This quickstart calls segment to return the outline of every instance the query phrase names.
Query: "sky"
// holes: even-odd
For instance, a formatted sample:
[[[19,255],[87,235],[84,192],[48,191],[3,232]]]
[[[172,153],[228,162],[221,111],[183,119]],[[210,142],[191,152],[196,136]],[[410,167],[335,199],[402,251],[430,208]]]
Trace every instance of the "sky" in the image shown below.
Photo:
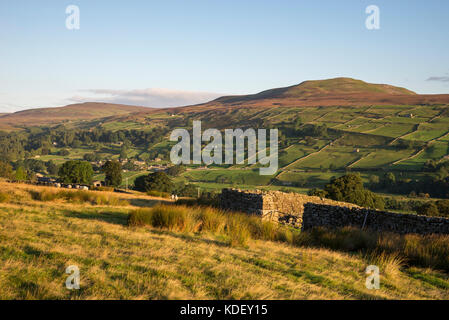
[[[84,0],[80,1],[48,0],[1,0],[0,8],[0,113],[40,107],[53,107],[88,101],[97,101],[157,107],[176,106],[205,102],[222,95],[255,93],[267,89],[297,84],[303,81],[341,77],[350,77],[374,83],[384,83],[405,87],[418,93],[449,93],[449,1],[445,0],[344,0],[340,1],[330,0],[303,1],[299,0],[206,0],[122,1]],[[365,10],[370,4],[379,7],[379,29],[369,30],[364,23],[369,15]],[[76,5],[79,9],[79,29],[68,29],[66,7]]]

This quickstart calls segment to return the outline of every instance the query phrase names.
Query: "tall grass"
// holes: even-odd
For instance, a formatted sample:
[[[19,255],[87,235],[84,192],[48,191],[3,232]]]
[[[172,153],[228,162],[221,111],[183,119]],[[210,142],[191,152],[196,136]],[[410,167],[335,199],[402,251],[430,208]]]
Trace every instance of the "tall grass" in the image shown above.
[[[129,226],[142,226],[146,225],[177,232],[197,233],[206,232],[226,237],[231,246],[246,246],[250,240],[259,240],[283,242],[300,247],[313,247],[326,248],[338,251],[361,253],[368,261],[393,273],[403,265],[413,265],[449,271],[449,235],[400,235],[389,233],[380,233],[365,231],[351,227],[336,229],[315,228],[306,232],[261,220],[260,217],[237,213],[225,212],[221,210],[209,207],[192,207],[176,205],[158,205],[152,208],[140,209],[130,212],[128,219]]]
[[[10,198],[10,195],[8,193],[0,192],[0,203],[4,203],[9,202]]]
[[[257,240],[282,241],[289,238],[286,234],[290,232],[287,227],[269,222],[262,221],[259,217],[238,213],[225,212],[221,210],[209,207],[191,207],[175,205],[165,205],[161,204],[152,208],[140,209],[131,212],[128,219],[129,226],[140,226],[149,225],[157,228],[180,232],[197,233],[208,232],[213,234],[226,236],[230,245],[235,246],[245,246],[250,239]]]
[[[43,190],[41,191],[29,191],[32,199],[45,202],[58,200],[59,199],[75,203],[84,203],[88,202],[94,205],[123,206],[129,205],[129,202],[110,195],[97,194],[92,192],[84,191],[63,191]]]
[[[307,232],[304,232],[294,240],[294,245],[304,246],[323,247],[333,249],[333,250],[362,252],[372,259],[376,257],[381,260],[391,260],[391,264],[405,264],[449,271],[449,235],[421,235],[413,234],[401,235],[390,233],[381,233],[366,231],[351,227],[345,227],[345,228],[329,230],[324,228],[315,228]]]

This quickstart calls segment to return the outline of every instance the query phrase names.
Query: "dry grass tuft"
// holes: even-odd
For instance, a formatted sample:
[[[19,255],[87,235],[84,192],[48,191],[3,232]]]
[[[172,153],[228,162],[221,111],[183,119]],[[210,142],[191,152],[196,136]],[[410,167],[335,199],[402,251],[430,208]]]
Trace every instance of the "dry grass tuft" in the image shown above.
[[[250,240],[257,240],[290,242],[293,240],[292,231],[284,226],[261,220],[259,217],[246,215],[241,213],[227,212],[214,208],[208,207],[194,207],[167,205],[157,205],[152,208],[140,209],[131,212],[128,221],[129,225],[134,226],[139,226],[148,225],[153,227],[177,232],[198,233],[202,233],[206,232],[227,237],[229,244],[233,246],[246,246]]]
[[[84,203],[88,202],[94,205],[124,206],[128,206],[129,202],[125,200],[121,200],[116,197],[109,195],[100,194],[87,191],[65,191],[43,190],[39,191],[29,190],[30,194],[33,200],[48,202],[49,201],[54,201],[59,199],[67,201],[74,203]]]

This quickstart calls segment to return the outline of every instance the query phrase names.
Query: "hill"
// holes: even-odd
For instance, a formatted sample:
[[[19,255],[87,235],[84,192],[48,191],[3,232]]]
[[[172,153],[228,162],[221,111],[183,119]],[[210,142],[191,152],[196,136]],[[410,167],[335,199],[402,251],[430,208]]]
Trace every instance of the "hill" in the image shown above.
[[[324,97],[335,97],[349,95],[371,94],[394,95],[415,95],[417,94],[406,89],[384,84],[371,84],[363,81],[350,78],[336,78],[334,79],[307,81],[300,84],[287,87],[266,90],[253,95],[235,96],[228,96],[217,98],[214,102],[226,103],[230,103],[255,100],[270,99],[320,99]]]
[[[206,112],[213,110],[226,110],[230,108],[258,108],[297,107],[348,106],[421,105],[434,105],[449,104],[449,94],[433,95],[419,95],[407,89],[385,84],[373,84],[350,78],[334,78],[336,79],[305,81],[300,84],[282,88],[271,89],[255,94],[236,96],[225,96],[206,103],[190,106],[174,108],[153,108],[105,103],[90,102],[81,104],[76,104],[55,108],[47,108],[31,109],[8,114],[0,114],[0,130],[8,130],[26,127],[69,122],[106,119],[104,121],[125,122],[131,121],[144,122],[148,118],[153,118],[165,113],[165,117],[171,114],[184,114]]]
[[[221,97],[207,104],[207,106],[222,105],[233,105],[240,104],[245,105],[256,104],[262,106],[355,106],[381,105],[396,104],[396,105],[449,103],[449,95],[419,95],[407,89],[385,84],[373,84],[350,78],[336,78],[324,80],[306,81],[300,84],[286,87],[267,90],[256,94],[237,96],[229,96]]]
[[[39,108],[26,110],[8,114],[0,114],[0,128],[6,128],[30,126],[35,126],[60,123],[70,121],[91,120],[104,118],[112,116],[122,115],[149,110],[150,108],[117,104],[89,102],[88,103],[74,104],[62,107],[50,108]]]
[[[1,272],[0,283],[0,299],[352,299],[447,299],[448,278],[446,274],[427,268],[401,266],[397,259],[384,256],[379,263],[381,270],[381,287],[378,291],[365,288],[365,268],[373,261],[359,252],[348,253],[321,248],[297,247],[273,241],[253,240],[246,246],[230,246],[223,238],[213,234],[199,234],[147,227],[130,227],[127,223],[128,213],[143,205],[148,207],[150,199],[144,195],[110,194],[130,201],[128,206],[97,205],[59,201],[36,201],[29,195],[38,192],[56,192],[60,189],[16,184],[0,183],[0,189],[10,197],[10,201],[0,203],[0,224],[2,228],[0,251]],[[65,283],[68,276],[64,271],[71,265],[77,265],[80,271],[80,290],[66,290]],[[98,192],[88,192],[96,195],[109,194]]]

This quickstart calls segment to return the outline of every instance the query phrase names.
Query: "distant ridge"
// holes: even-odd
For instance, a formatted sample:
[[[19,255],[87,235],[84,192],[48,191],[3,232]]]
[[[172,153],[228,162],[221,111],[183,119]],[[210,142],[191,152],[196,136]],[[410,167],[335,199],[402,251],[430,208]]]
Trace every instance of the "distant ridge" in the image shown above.
[[[254,94],[234,96],[224,96],[206,103],[183,107],[155,108],[106,103],[90,102],[86,103],[69,105],[64,107],[52,108],[31,109],[8,114],[0,114],[0,130],[13,130],[28,126],[52,125],[70,121],[95,120],[105,119],[103,121],[144,121],[150,114],[165,113],[183,113],[198,112],[214,110],[225,110],[229,108],[252,108],[303,107],[350,106],[405,105],[449,105],[449,94],[421,95],[404,88],[385,84],[373,84],[350,78],[333,78],[335,79],[305,81],[297,85],[267,90]]]
[[[10,128],[14,127],[53,124],[67,121],[88,120],[100,119],[112,116],[116,116],[151,110],[151,108],[116,104],[91,102],[68,105],[63,107],[30,109],[7,114],[0,114],[0,126],[3,128]]]

